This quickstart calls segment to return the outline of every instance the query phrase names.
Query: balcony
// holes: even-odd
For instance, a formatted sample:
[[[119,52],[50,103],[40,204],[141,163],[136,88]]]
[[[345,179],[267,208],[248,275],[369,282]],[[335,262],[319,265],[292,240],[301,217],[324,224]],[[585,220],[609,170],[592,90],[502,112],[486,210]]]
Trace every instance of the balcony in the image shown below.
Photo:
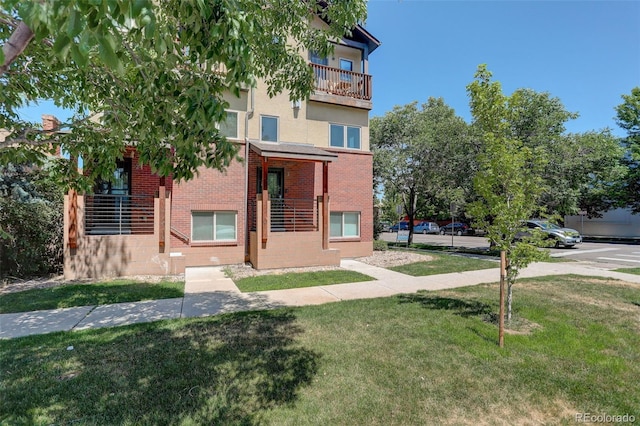
[[[372,106],[371,100],[372,96],[372,79],[370,75],[348,71],[323,65],[311,63],[312,68],[315,76],[315,92],[310,96],[310,100],[320,102],[336,104],[371,110]]]

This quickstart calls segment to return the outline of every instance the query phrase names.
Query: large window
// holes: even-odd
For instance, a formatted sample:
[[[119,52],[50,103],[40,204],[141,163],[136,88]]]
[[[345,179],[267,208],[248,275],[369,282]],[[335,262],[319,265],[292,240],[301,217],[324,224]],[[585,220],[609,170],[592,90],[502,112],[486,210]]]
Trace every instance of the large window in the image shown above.
[[[233,139],[238,139],[238,112],[232,111],[226,111],[226,121],[219,123],[218,127],[222,135],[228,138]]]
[[[359,237],[360,221],[360,212],[330,212],[330,236],[338,238],[341,237]]]
[[[261,131],[260,140],[265,141],[278,142],[278,118],[271,116],[261,116]]]
[[[335,124],[330,124],[330,146],[355,149],[360,149],[361,145],[360,138],[360,128]]]
[[[193,242],[212,241],[236,241],[236,225],[237,213],[233,211],[194,211],[192,214],[192,231],[191,236]]]

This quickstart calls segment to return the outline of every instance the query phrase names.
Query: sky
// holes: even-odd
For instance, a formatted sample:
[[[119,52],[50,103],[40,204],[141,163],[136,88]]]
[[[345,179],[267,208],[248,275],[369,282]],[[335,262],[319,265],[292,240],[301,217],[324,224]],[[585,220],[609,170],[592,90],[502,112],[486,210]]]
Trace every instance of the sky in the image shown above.
[[[382,116],[396,105],[403,105],[413,101],[426,102],[429,97],[441,97],[467,122],[471,121],[466,90],[479,64],[485,63],[507,95],[519,88],[528,88],[558,97],[569,111],[579,113],[580,117],[567,123],[567,132],[582,132],[610,128],[617,136],[624,136],[625,132],[616,125],[614,108],[622,102],[621,95],[630,93],[632,88],[640,85],[640,1],[555,1],[551,0],[525,1],[512,0],[492,1],[369,0],[366,27],[382,44],[370,57],[369,72],[373,77],[373,109],[370,116]],[[38,123],[42,113],[54,114],[64,121],[69,114],[46,101],[37,107],[24,110],[23,117]]]
[[[424,103],[431,97],[440,97],[466,121],[471,122],[466,86],[470,83],[479,64],[486,64],[507,95],[520,88],[529,88],[539,92],[547,92],[561,100],[568,111],[580,113],[580,117],[567,123],[567,132],[582,132],[610,128],[616,136],[624,136],[625,132],[616,125],[614,108],[623,102],[621,95],[630,93],[632,88],[640,85],[640,1],[489,1],[369,0],[365,28],[383,44],[369,56],[369,72],[373,77],[373,109],[370,116],[382,116],[396,105],[404,105],[413,101]]]

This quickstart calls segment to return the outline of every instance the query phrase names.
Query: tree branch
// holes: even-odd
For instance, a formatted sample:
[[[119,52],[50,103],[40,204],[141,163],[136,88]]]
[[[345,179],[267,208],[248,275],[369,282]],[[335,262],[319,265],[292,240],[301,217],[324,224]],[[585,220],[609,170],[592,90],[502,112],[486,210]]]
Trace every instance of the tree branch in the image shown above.
[[[33,32],[24,22],[20,22],[5,45],[2,47],[5,59],[4,62],[0,68],[0,76],[6,73],[9,67],[26,48],[34,36]]]

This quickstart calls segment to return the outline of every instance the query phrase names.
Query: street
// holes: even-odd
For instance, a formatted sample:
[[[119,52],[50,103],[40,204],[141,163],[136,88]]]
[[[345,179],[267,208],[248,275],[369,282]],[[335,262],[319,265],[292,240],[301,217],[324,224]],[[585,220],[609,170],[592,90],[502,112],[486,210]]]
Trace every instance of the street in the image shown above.
[[[593,262],[598,264],[598,266],[607,268],[640,267],[640,244],[627,244],[596,242],[586,242],[571,248],[550,248],[551,257],[564,257],[578,261]],[[432,235],[414,234],[414,243],[423,243],[442,246],[452,246],[472,248],[488,248],[489,244],[487,239],[483,237],[469,236]],[[389,242],[396,241],[396,233],[382,233],[379,238]]]

